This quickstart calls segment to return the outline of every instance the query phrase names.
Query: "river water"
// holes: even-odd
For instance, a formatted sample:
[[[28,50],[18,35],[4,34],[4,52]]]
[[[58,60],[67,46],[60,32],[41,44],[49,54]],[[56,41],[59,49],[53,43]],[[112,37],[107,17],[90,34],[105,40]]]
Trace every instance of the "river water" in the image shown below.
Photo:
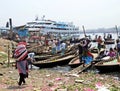
[[[91,39],[95,39],[96,34],[97,36],[101,36],[104,41],[104,33],[88,33],[87,35],[91,37]],[[107,44],[106,47],[107,51],[108,50],[112,47],[113,48],[117,45],[115,44]],[[109,33],[110,34],[112,35],[112,38],[116,40],[118,37],[117,33]],[[97,48],[97,43],[93,42],[92,45],[92,46],[96,46]],[[84,37],[84,34],[80,34],[80,38]],[[106,37],[107,35],[108,33],[106,33]]]

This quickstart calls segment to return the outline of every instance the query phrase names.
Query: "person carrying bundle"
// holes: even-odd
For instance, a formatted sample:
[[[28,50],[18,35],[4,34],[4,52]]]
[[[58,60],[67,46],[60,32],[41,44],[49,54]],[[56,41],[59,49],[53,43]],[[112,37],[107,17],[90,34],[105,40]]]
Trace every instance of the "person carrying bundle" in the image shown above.
[[[20,86],[23,84],[21,83],[26,84],[25,78],[28,77],[28,61],[27,63],[28,52],[26,48],[26,45],[22,43],[19,43],[17,46],[17,47],[14,52],[14,58],[16,58],[16,64],[19,74],[19,78],[18,85]]]

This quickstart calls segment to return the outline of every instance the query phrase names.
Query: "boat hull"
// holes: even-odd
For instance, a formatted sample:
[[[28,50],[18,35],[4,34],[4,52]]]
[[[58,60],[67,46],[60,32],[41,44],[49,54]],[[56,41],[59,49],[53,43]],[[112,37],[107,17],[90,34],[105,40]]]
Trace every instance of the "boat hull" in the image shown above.
[[[113,39],[108,40],[110,39],[106,39],[104,42],[104,44],[115,44],[115,40]]]
[[[80,61],[78,56],[74,58],[67,64],[72,68],[75,68],[81,65],[82,63]]]
[[[120,71],[120,65],[107,65],[101,66],[103,65],[99,65],[94,67],[96,67],[96,69],[97,69],[101,72],[99,73],[107,72],[111,72]]]
[[[113,59],[111,60],[104,60],[101,62],[97,62],[99,63],[95,64],[95,68],[99,70],[101,72],[99,73],[109,72],[113,72],[120,71],[120,63],[116,61],[118,60],[117,59]]]
[[[33,63],[33,65],[41,68],[49,68],[57,66],[60,66],[68,64],[70,60],[74,58],[74,55],[70,55],[70,56],[57,59],[54,59],[54,60],[42,63],[37,62],[39,63]]]

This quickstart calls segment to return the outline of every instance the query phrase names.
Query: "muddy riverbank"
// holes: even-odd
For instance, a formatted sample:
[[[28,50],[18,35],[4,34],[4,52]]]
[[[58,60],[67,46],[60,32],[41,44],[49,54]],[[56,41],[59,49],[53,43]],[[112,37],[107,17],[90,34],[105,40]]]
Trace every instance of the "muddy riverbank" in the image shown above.
[[[47,69],[37,69],[29,70],[29,76],[26,80],[27,85],[23,85],[20,87],[19,88],[17,82],[19,77],[17,69],[14,68],[16,67],[8,67],[5,65],[0,65],[0,91],[97,91],[99,87],[100,90],[100,87],[107,89],[111,91],[120,91],[120,74],[119,72],[115,72],[103,74],[96,73],[93,71],[84,72],[78,75],[77,74],[73,74],[69,75],[67,73],[69,72],[55,70]]]

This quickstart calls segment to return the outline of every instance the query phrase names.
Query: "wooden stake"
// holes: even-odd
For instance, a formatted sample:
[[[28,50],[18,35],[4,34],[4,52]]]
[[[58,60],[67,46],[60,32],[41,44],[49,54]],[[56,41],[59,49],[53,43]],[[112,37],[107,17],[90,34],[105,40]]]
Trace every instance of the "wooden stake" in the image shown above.
[[[118,36],[118,29],[116,24],[115,27],[117,34],[117,39],[119,39]]]
[[[84,26],[82,26],[85,38],[86,37],[87,37]]]
[[[10,64],[10,47],[8,43],[8,68]]]

